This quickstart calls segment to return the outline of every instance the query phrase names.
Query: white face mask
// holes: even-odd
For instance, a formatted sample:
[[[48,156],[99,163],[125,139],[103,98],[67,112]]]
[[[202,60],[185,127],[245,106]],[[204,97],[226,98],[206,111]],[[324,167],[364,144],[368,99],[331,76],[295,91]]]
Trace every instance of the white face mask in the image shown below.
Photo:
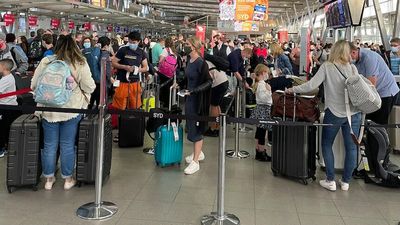
[[[399,47],[391,47],[391,51],[394,53],[400,52],[399,51]]]

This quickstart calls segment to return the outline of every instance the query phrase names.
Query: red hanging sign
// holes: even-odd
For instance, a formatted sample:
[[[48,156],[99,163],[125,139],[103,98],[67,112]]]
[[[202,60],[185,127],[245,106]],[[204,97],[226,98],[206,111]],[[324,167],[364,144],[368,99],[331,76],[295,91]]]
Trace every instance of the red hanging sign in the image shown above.
[[[70,30],[73,30],[75,28],[75,24],[74,21],[69,21],[68,26]]]
[[[32,26],[37,26],[38,22],[38,17],[36,16],[29,16],[28,19],[29,26],[34,27]]]
[[[51,25],[52,29],[58,29],[60,25],[61,21],[60,19],[51,19]]]
[[[91,27],[91,26],[90,22],[85,22],[84,25],[84,27],[83,27],[85,31],[89,31]]]
[[[4,21],[6,26],[9,26],[13,24],[15,20],[15,16],[12,14],[5,14],[4,17]]]
[[[197,37],[204,43],[205,39],[206,30],[206,26],[204,25],[197,25],[196,28],[196,37]],[[204,45],[203,46],[201,50],[202,57],[204,54]]]

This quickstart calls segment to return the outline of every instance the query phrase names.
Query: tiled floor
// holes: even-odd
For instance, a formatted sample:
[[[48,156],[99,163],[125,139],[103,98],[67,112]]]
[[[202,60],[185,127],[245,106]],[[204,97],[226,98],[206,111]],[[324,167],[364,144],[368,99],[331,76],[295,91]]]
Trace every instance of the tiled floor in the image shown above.
[[[192,176],[185,176],[182,171],[185,167],[159,168],[154,165],[153,157],[142,153],[142,148],[132,149],[119,149],[115,146],[113,153],[113,161],[110,179],[104,184],[103,199],[118,204],[119,212],[109,220],[101,222],[93,222],[82,220],[75,216],[76,209],[81,205],[94,200],[94,186],[86,186],[66,191],[62,190],[62,182],[60,178],[52,191],[45,191],[42,183],[38,193],[27,189],[20,189],[9,195],[5,188],[5,175],[6,159],[0,159],[1,170],[0,175],[0,225],[55,225],[78,224],[125,225],[180,225],[199,224],[201,216],[216,210],[217,156],[218,138],[206,138],[204,150],[207,159],[202,163],[200,172]],[[349,192],[329,192],[321,188],[314,182],[307,186],[295,181],[273,176],[270,167],[270,163],[261,163],[249,158],[241,160],[227,159],[226,172],[226,211],[239,216],[242,225],[362,225],[396,225],[400,219],[400,190],[383,188],[368,184],[360,180],[352,181]],[[254,153],[254,133],[241,134],[241,148]],[[234,147],[233,131],[229,128],[228,148]],[[185,142],[185,154],[190,152],[192,146]],[[400,156],[393,156],[393,161],[400,163]],[[323,178],[323,173],[318,171],[318,178]],[[151,142],[147,139],[145,144],[149,147]]]

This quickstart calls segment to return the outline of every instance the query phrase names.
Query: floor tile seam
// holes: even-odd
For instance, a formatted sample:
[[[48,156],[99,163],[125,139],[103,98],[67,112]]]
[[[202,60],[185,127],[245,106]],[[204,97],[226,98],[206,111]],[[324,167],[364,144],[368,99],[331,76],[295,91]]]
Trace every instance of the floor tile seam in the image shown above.
[[[151,175],[151,176],[148,177],[146,181],[140,189],[136,194],[132,200],[133,201],[137,200],[137,198],[139,195],[144,189],[149,182],[150,179],[154,176],[155,172],[154,170]]]
[[[376,209],[377,209],[378,213],[381,217],[380,219],[386,219],[384,215],[378,207],[375,207],[375,205],[370,205],[373,207]],[[334,201],[333,201],[340,215],[343,217],[343,215],[341,215],[340,211],[336,202]],[[370,203],[368,200],[368,202],[366,201],[362,201],[360,202],[365,202]],[[347,201],[345,200],[337,200],[340,201]],[[355,218],[359,218],[360,217],[356,217],[352,216]]]

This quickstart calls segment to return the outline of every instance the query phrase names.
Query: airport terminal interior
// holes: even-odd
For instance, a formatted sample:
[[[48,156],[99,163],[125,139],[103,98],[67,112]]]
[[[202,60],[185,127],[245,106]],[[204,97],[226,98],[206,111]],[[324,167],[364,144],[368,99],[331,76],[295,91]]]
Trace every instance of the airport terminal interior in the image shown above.
[[[0,225],[302,225],[400,225],[400,166],[400,133],[400,0],[7,0],[0,1]],[[343,76],[343,67],[345,72],[357,70],[365,92],[357,96],[370,108],[364,109],[352,100],[351,84],[326,79],[313,89],[306,83],[330,75]],[[78,115],[71,118],[62,114],[59,108],[80,110],[86,117],[76,123],[78,134],[68,140],[67,124],[74,122]],[[361,112],[376,123],[367,122],[361,147],[355,144],[357,137],[349,132],[348,119],[357,133],[361,123]],[[343,176],[345,164],[350,165],[355,162],[356,167],[350,180]],[[338,123],[347,137],[327,135]],[[146,132],[150,120],[159,122],[153,131],[156,141]],[[22,122],[12,114],[16,111],[31,114],[36,113]],[[218,120],[221,126],[210,122],[223,118],[220,109],[227,110],[228,125]],[[189,157],[190,163],[185,162],[194,150],[194,144],[206,157]],[[295,111],[285,109],[290,94]],[[61,175],[69,164],[73,177]],[[52,94],[65,95],[67,100],[51,99]],[[183,117],[180,125],[171,124],[177,115]],[[206,119],[210,128],[205,132],[200,128]],[[325,162],[330,164],[335,176],[326,171]],[[57,80],[54,74],[62,77],[61,85],[53,85]],[[55,159],[55,175],[51,167],[51,157]],[[333,71],[332,63],[344,63]],[[85,204],[95,202],[91,212]],[[43,77],[54,75],[46,84]],[[141,98],[142,106],[132,106]],[[334,154],[335,164],[329,154],[330,148]],[[76,141],[70,147],[66,147],[69,140]],[[63,63],[53,69],[54,61]],[[335,53],[337,62],[328,58]],[[226,128],[226,136],[217,132]],[[83,176],[91,181],[80,183]],[[95,168],[102,158],[102,168]],[[196,65],[198,59],[208,62]],[[98,114],[107,116],[88,116],[94,112]],[[60,133],[55,144],[55,131]],[[168,99],[168,94],[180,99]],[[97,100],[90,104],[89,96]],[[100,172],[109,173],[103,179]],[[67,148],[74,157],[67,156]],[[56,153],[62,147],[60,158]],[[263,132],[273,132],[272,137]],[[324,162],[323,153],[329,157]],[[107,209],[108,203],[116,204]],[[228,149],[234,155],[225,154]]]

